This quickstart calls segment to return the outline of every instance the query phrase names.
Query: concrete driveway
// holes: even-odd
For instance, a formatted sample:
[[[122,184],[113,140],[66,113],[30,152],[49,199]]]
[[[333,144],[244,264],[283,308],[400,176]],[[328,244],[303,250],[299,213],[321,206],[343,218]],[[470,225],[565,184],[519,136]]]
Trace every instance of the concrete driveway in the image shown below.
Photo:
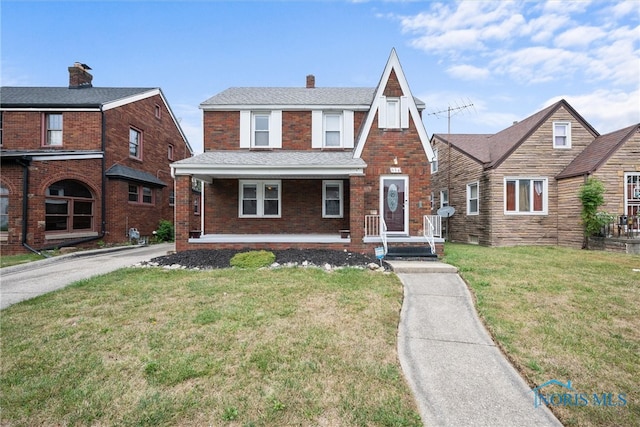
[[[4,309],[11,305],[67,286],[80,280],[103,274],[166,254],[175,250],[175,246],[172,242],[147,246],[128,246],[98,250],[83,251],[61,256],[54,257],[29,263],[0,269],[0,309]]]

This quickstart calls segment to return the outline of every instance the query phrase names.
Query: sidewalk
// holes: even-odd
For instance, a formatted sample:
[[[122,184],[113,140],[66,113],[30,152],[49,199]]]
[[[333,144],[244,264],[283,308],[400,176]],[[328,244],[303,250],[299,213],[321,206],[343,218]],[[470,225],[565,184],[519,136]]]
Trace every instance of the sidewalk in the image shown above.
[[[507,360],[495,344],[477,316],[470,293],[455,267],[439,262],[401,261],[389,261],[404,285],[404,298],[398,335],[398,349],[401,366],[417,400],[421,417],[426,426],[510,426],[562,426],[546,406],[534,407],[534,398],[531,389]]]

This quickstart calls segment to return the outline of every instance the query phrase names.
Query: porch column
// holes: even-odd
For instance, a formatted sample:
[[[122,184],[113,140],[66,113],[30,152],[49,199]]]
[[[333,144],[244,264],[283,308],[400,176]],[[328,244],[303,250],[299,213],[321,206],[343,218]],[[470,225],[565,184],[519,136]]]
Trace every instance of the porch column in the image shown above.
[[[352,177],[350,179],[350,224],[351,246],[353,251],[364,252],[366,249],[363,241],[364,235],[364,230],[365,204],[364,195],[365,177],[363,176]]]
[[[193,204],[191,186],[191,175],[177,175],[175,178],[175,237],[176,251],[183,251],[188,249],[188,240],[191,227],[190,221]]]

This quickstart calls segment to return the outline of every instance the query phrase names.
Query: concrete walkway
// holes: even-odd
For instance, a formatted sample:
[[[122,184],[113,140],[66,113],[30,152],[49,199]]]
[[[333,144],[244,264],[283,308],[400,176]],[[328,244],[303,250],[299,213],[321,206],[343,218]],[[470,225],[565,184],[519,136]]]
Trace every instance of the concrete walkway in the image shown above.
[[[439,262],[401,261],[389,261],[404,285],[404,298],[399,329],[398,351],[402,368],[418,403],[420,414],[425,426],[510,426],[562,426],[546,406],[534,407],[534,393],[497,347],[477,316],[470,292],[455,267]]]

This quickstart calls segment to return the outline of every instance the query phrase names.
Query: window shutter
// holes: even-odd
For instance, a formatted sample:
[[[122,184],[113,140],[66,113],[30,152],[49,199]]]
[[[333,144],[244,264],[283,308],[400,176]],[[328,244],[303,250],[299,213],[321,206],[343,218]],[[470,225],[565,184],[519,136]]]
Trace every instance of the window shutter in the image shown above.
[[[282,110],[273,110],[270,115],[269,132],[269,146],[272,148],[282,148]]]
[[[386,101],[386,96],[381,96],[378,105],[378,128],[386,128],[386,112],[387,108]]]
[[[323,112],[320,110],[312,110],[312,148],[322,148],[323,144]]]
[[[409,108],[408,97],[403,95],[400,99],[400,117],[401,123],[400,127],[404,129],[409,128]]]
[[[343,110],[343,119],[344,135],[343,133],[344,147],[347,148],[354,148],[354,112],[351,110]]]
[[[250,148],[251,138],[251,111],[243,110],[240,113],[240,127],[239,131],[240,139],[240,148]]]

